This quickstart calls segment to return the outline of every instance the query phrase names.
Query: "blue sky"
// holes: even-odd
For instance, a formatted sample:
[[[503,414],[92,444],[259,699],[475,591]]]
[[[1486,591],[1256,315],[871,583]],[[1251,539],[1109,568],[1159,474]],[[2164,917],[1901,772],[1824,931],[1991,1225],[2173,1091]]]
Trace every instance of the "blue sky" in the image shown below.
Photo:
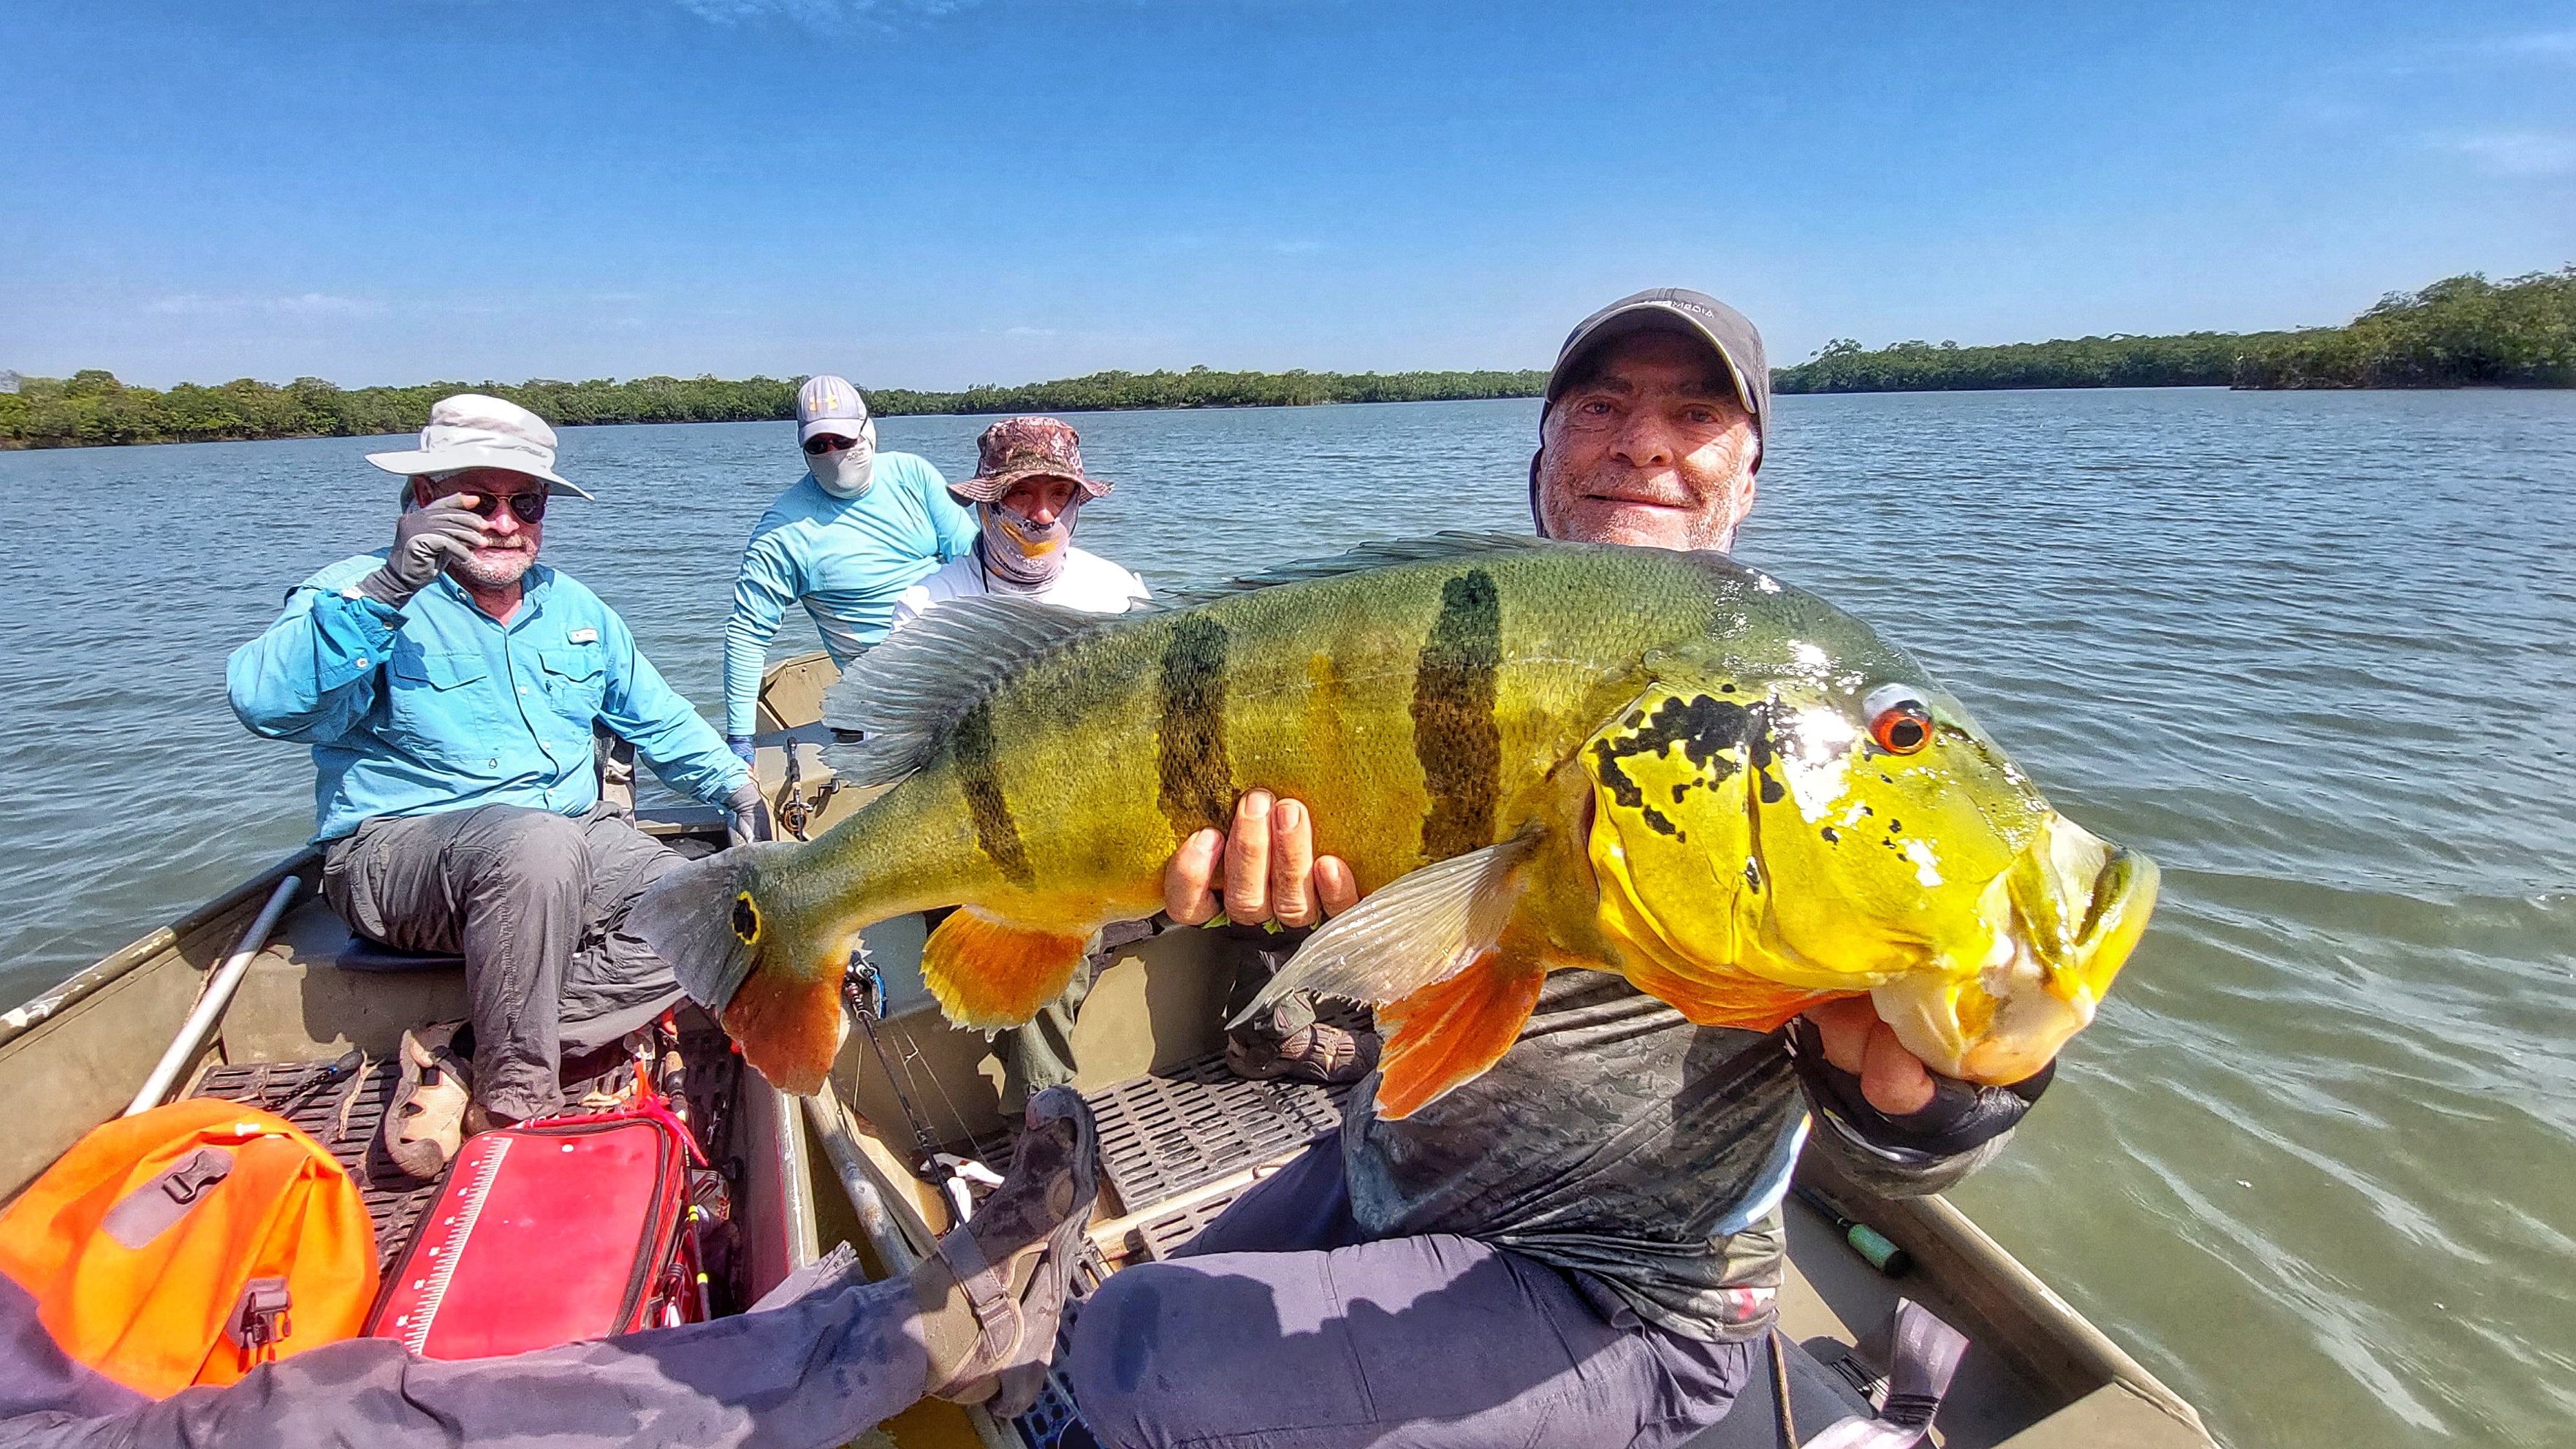
[[[871,385],[951,386],[1156,366],[1364,369],[1543,365],[1576,317],[1635,286],[1697,284],[1751,313],[1785,362],[1838,337],[1982,340],[2339,322],[2383,292],[2471,269],[2499,276],[2576,261],[2576,5],[1562,5],[1092,0],[280,0],[220,5],[4,0],[0,24],[0,366],[52,376],[99,365],[137,382],[318,375],[344,383],[841,370]]]

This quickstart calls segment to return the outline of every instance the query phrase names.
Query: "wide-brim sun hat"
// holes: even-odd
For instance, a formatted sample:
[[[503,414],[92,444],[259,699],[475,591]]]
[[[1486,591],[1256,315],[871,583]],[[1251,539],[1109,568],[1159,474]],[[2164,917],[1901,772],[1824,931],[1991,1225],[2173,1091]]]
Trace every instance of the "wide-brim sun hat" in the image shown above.
[[[452,473],[477,468],[504,469],[546,482],[548,494],[592,499],[593,494],[555,473],[556,435],[549,425],[530,411],[505,400],[480,394],[461,394],[435,402],[416,450],[368,454],[367,461],[388,472],[405,476]]]
[[[997,501],[1014,485],[1032,477],[1060,477],[1075,484],[1089,502],[1114,491],[1111,482],[1089,476],[1083,468],[1075,429],[1058,419],[1046,417],[1007,418],[990,426],[979,439],[978,471],[975,477],[948,483],[949,492],[961,501],[988,503]]]

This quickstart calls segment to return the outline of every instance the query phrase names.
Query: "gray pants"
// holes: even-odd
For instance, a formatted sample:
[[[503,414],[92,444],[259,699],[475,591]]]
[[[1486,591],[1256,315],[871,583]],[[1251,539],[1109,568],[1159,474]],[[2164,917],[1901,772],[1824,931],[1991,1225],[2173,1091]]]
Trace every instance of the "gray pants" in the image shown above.
[[[607,805],[578,818],[514,806],[495,805],[433,815],[373,818],[326,850],[322,889],[330,904],[357,933],[398,949],[463,955],[474,1035],[474,1095],[490,1112],[516,1119],[553,1111],[564,1101],[558,1077],[563,1053],[606,1045],[651,1020],[682,997],[671,970],[622,925],[631,903],[680,858]]]
[[[1725,1417],[1754,1372],[1762,1342],[1704,1342],[1653,1328],[1622,1310],[1614,1321],[1559,1270],[1475,1239],[1448,1234],[1368,1240],[1351,1217],[1338,1130],[1233,1204],[1173,1259],[1130,1267],[1112,1276],[1083,1306],[1065,1364],[1080,1411],[1101,1444],[1117,1449],[1346,1449],[1476,1449],[1505,1445],[1577,1449],[1676,1446]]]

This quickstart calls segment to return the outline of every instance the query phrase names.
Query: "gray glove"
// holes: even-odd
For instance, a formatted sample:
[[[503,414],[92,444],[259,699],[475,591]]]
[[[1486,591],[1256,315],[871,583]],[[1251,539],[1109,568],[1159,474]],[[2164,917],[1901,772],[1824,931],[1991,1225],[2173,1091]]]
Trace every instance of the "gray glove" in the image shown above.
[[[723,804],[730,817],[727,828],[728,844],[734,846],[752,842],[764,842],[773,839],[773,829],[769,810],[755,783],[748,781],[734,789]]]
[[[397,609],[434,580],[449,561],[467,557],[472,549],[486,541],[478,516],[459,500],[465,495],[451,495],[403,513],[396,524],[395,542],[384,564],[357,584],[359,591]]]

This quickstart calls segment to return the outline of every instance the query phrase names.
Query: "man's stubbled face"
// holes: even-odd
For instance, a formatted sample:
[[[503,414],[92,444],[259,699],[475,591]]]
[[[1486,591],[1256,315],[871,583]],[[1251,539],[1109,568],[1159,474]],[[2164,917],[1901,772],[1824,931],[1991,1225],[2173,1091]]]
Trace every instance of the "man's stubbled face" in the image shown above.
[[[492,592],[508,589],[519,581],[536,560],[542,541],[542,523],[521,520],[505,500],[516,494],[545,494],[545,482],[503,469],[477,467],[428,484],[422,501],[459,494],[503,498],[504,503],[479,525],[485,541],[466,558],[450,563],[449,570],[461,583],[474,590]]]
[[[1537,506],[1546,534],[1560,539],[1679,549],[1727,549],[1754,496],[1759,444],[1752,417],[1741,404],[1725,365],[1706,344],[1670,331],[1646,331],[1607,343],[1589,375],[1565,390],[1545,414],[1537,478]]]

